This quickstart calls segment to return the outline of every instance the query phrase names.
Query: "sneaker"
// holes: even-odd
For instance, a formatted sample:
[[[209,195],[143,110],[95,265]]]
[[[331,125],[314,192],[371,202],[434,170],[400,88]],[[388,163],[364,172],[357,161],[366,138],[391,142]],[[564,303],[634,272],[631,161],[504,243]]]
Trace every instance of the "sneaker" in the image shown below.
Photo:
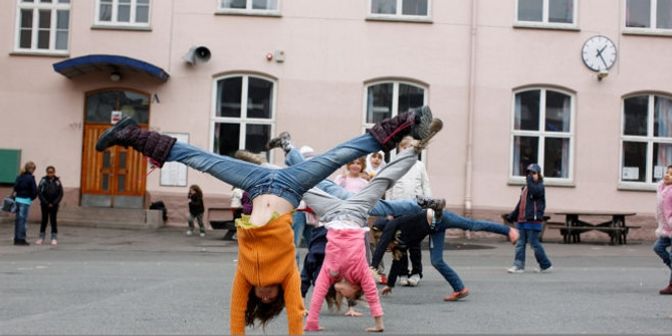
[[[553,271],[553,267],[551,266],[547,267],[549,268],[541,269],[537,268],[534,270],[536,274],[537,273],[551,273]]]
[[[408,286],[409,284],[408,277],[404,275],[399,277],[399,284],[402,286]]]
[[[381,281],[381,277],[377,270],[371,267],[369,267],[370,272],[375,282],[380,283]]]
[[[510,242],[515,246],[519,238],[519,233],[518,229],[514,228],[511,228],[508,234],[508,238]]]
[[[281,148],[286,151],[288,151],[288,146],[291,145],[291,135],[287,132],[285,131],[280,133],[277,137],[270,139],[266,145],[266,149],[271,150],[275,148]]]
[[[670,283],[667,287],[660,290],[659,293],[661,295],[672,295],[672,283]]]
[[[419,206],[424,209],[432,209],[434,212],[434,218],[438,219],[442,218],[442,212],[446,205],[445,199],[441,198],[434,198],[417,195],[416,197],[416,201]]]
[[[513,266],[507,269],[508,274],[509,273],[524,273],[524,269],[516,266]]]
[[[444,301],[451,301],[449,302],[457,301],[468,296],[469,294],[469,290],[468,288],[464,288],[460,291],[456,291],[449,295],[444,298]]]
[[[432,138],[442,129],[443,125],[442,120],[438,118],[434,118],[429,125],[429,131],[427,136],[418,141],[414,146],[415,151],[419,153],[426,148]]]
[[[412,129],[411,132],[412,137],[416,139],[424,139],[430,136],[431,133],[430,129],[433,119],[432,110],[426,105],[419,108],[414,109],[410,110],[414,113],[415,124]]]
[[[42,245],[44,241],[45,240],[41,238],[39,239],[34,243],[37,245]]]
[[[56,239],[52,239],[51,241],[51,245],[53,246],[57,246],[58,244],[57,240]]]
[[[200,232],[200,237],[205,237],[206,236],[205,232]]]
[[[17,246],[29,246],[30,244],[24,239],[15,239],[14,241],[14,245]]]
[[[380,274],[380,281],[379,283],[383,285],[387,285],[387,276],[384,274]]]
[[[191,230],[187,230],[186,233],[187,236],[191,236],[193,233],[193,231]]]
[[[417,287],[421,278],[419,275],[420,274],[412,274],[408,279],[408,286],[413,287]]]

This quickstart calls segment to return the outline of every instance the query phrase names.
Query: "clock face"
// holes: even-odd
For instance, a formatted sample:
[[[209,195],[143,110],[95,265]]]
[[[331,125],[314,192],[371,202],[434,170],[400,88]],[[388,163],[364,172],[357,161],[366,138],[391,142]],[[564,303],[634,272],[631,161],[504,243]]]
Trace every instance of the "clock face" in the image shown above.
[[[608,38],[604,36],[598,35],[590,38],[584,43],[582,50],[582,58],[585,65],[590,69],[594,71],[605,71],[611,68],[614,64],[616,60],[617,52],[615,44]]]

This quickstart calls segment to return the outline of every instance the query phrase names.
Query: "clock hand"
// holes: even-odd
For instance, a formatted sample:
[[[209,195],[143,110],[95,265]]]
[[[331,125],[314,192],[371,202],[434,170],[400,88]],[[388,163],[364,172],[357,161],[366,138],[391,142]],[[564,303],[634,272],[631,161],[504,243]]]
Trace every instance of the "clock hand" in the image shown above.
[[[606,49],[607,45],[604,46],[604,47],[598,50],[597,49],[596,57],[601,57],[603,51]]]
[[[605,65],[605,69],[609,67],[608,66],[605,60],[601,54],[602,53],[598,54],[598,56],[601,60],[604,65]]]

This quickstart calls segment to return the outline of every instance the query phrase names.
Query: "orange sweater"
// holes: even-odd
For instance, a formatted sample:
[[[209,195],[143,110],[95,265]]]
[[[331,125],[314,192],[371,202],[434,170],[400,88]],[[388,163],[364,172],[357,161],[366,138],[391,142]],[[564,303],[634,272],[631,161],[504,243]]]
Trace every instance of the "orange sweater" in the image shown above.
[[[284,297],[288,320],[288,334],[297,335],[303,334],[303,318],[304,306],[300,290],[300,276],[295,259],[295,248],[293,243],[292,218],[292,213],[288,213],[269,221],[265,226],[249,229],[237,228],[238,246],[238,263],[233,284],[231,304],[230,327],[231,334],[236,335],[245,334],[245,313],[249,292],[252,287],[280,284],[284,291]]]

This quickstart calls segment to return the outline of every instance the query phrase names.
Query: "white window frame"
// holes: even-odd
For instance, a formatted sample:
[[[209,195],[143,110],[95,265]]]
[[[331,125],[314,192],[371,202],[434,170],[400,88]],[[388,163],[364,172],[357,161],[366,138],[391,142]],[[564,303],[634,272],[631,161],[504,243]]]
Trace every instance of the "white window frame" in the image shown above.
[[[239,149],[245,149],[246,145],[246,127],[248,124],[253,125],[271,125],[270,137],[275,136],[276,111],[277,93],[277,80],[269,77],[257,74],[241,73],[232,73],[214,78],[213,82],[211,118],[210,125],[209,150],[217,155],[214,151],[215,127],[217,123],[230,123],[240,125]],[[247,118],[249,79],[251,77],[265,80],[273,83],[271,110],[271,118],[267,119],[259,118]],[[241,100],[241,113],[240,117],[217,117],[217,97],[218,81],[237,77],[242,77]],[[273,155],[273,150],[269,155],[272,163]]]
[[[217,10],[216,14],[242,15],[263,16],[281,16],[281,4],[282,0],[277,0],[277,9],[253,9],[252,6],[253,0],[246,0],[246,8],[244,9],[228,8],[222,7],[222,0],[217,0]]]
[[[71,27],[71,3],[60,3],[59,0],[55,0],[51,3],[42,3],[38,0],[32,3],[25,3],[21,0],[17,0],[17,5],[15,31],[15,37],[14,52],[19,53],[39,54],[50,55],[68,55],[70,49]],[[49,49],[39,49],[37,46],[38,42],[39,24],[39,14],[40,10],[51,10],[51,25],[49,29]],[[69,17],[68,27],[67,48],[62,50],[56,48],[57,18],[57,12],[65,10],[69,12],[68,19]],[[21,19],[21,10],[29,9],[33,11],[32,25],[31,30],[31,48],[20,48]]]
[[[117,21],[118,15],[118,11],[120,3],[119,0],[112,0],[112,6],[111,21],[100,21],[100,14],[101,0],[96,0],[95,7],[95,16],[94,27],[115,27],[145,28],[149,28],[152,17],[152,0],[148,0],[148,22],[144,23],[140,22],[141,23],[136,22],[137,0],[130,0],[130,18],[129,22],[123,22]]]
[[[659,28],[655,28],[657,24],[657,6],[658,0],[651,0],[651,4],[650,19],[651,27],[627,27],[627,5],[628,1],[626,0],[623,9],[623,34],[642,35],[651,35],[672,36],[672,28],[668,29]]]
[[[543,0],[542,13],[542,21],[523,21],[519,20],[518,16],[519,4],[520,0],[515,0],[514,27],[529,28],[560,29],[558,30],[579,30],[578,21],[578,16],[579,0],[573,0],[573,23],[565,23],[549,22],[549,0]]]
[[[421,88],[424,90],[423,105],[428,105],[429,99],[429,88],[425,85],[416,82],[405,80],[385,79],[370,82],[366,82],[363,91],[363,106],[362,133],[365,133],[367,129],[373,127],[376,123],[368,123],[367,120],[368,94],[368,90],[370,87],[382,84],[393,84],[392,94],[393,98],[390,118],[394,117],[398,115],[399,97],[399,86],[402,84]],[[427,158],[427,151],[426,149],[421,152],[421,161],[426,164]],[[393,149],[390,153],[390,159],[394,158],[397,152]]]
[[[568,160],[568,178],[562,178],[548,177],[544,175],[544,181],[546,185],[561,186],[574,186],[575,139],[576,105],[576,94],[562,89],[551,87],[525,87],[514,91],[512,97],[512,109],[510,122],[511,122],[510,128],[511,132],[510,140],[509,171],[509,184],[525,184],[525,176],[514,176],[513,166],[515,151],[515,136],[538,137],[538,163],[542,168],[543,173],[545,158],[545,138],[556,138],[569,139],[570,142]],[[570,132],[558,132],[548,131],[545,129],[546,113],[546,91],[552,91],[564,94],[570,97]],[[540,100],[539,130],[535,131],[515,129],[516,108],[516,95],[523,92],[540,90]]]
[[[653,162],[653,146],[655,143],[672,144],[672,137],[654,137],[655,100],[655,96],[672,99],[672,95],[652,93],[639,93],[623,97],[621,101],[621,140],[619,146],[619,168],[618,185],[619,189],[628,190],[636,190],[655,191],[657,187],[657,182],[653,182],[653,175],[651,169]],[[645,167],[646,171],[645,182],[623,181],[623,159],[624,161],[623,145],[625,141],[632,142],[647,143],[647,149]],[[631,135],[625,135],[625,99],[646,96],[648,97],[647,124],[647,135],[643,136]]]
[[[402,14],[403,6],[403,0],[397,0],[397,7],[396,5],[397,12],[394,14],[380,14],[372,12],[372,0],[368,0],[367,19],[372,20],[399,21],[424,22],[432,22],[432,0],[427,0],[427,15],[408,15]]]

